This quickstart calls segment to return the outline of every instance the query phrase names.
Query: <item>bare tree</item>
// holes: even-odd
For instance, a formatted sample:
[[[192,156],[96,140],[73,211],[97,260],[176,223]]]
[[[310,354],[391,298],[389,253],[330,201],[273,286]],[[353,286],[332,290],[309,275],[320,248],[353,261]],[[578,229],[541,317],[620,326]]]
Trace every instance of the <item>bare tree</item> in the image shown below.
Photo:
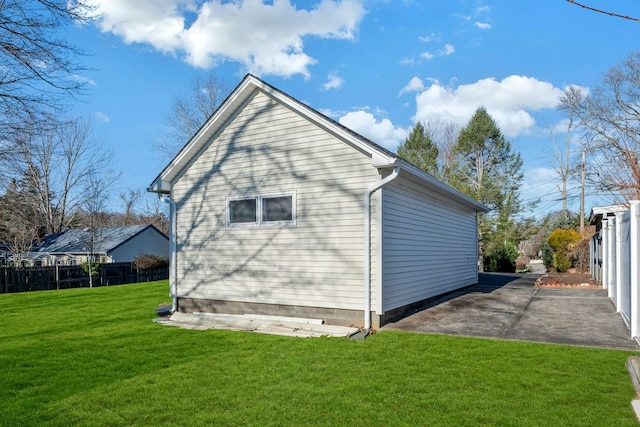
[[[74,219],[76,212],[88,202],[95,194],[91,191],[97,178],[112,183],[115,179],[111,166],[112,155],[102,144],[93,137],[90,122],[85,120],[72,120],[36,131],[30,130],[21,144],[20,154],[4,160],[1,166],[27,180],[32,192],[31,203],[43,219],[46,233],[58,233],[67,229]]]
[[[570,113],[569,121],[567,127],[567,135],[564,149],[560,147],[552,130],[550,132],[550,136],[554,149],[554,169],[560,178],[561,182],[557,187],[561,195],[563,205],[562,209],[564,213],[568,211],[568,196],[567,187],[569,178],[571,173],[570,160],[571,131],[573,126],[573,117]]]
[[[424,123],[425,131],[428,134],[438,147],[439,162],[439,172],[437,177],[445,182],[449,182],[450,176],[455,167],[457,161],[454,149],[460,132],[460,128],[455,122],[439,121],[430,120]]]
[[[85,191],[86,196],[82,207],[84,212],[86,213],[87,227],[90,231],[86,241],[81,242],[86,249],[88,254],[87,258],[88,268],[88,272],[90,276],[94,274],[91,266],[93,262],[99,262],[102,260],[96,258],[96,244],[102,237],[100,233],[104,226],[103,219],[106,203],[108,199],[108,190],[105,182],[99,174],[95,170],[91,169],[87,175],[87,187]]]
[[[154,195],[145,199],[145,205],[140,218],[143,223],[151,223],[162,232],[167,235],[169,234],[168,206],[157,197]]]
[[[80,76],[85,69],[76,60],[82,53],[78,48],[60,38],[63,28],[68,25],[82,24],[90,20],[95,9],[82,0],[1,0],[0,5],[0,85],[0,155],[14,153],[14,139],[27,128],[41,128],[52,123],[52,113],[60,113],[66,104],[65,100],[80,94],[86,82]]]
[[[637,103],[640,98],[640,53],[633,53],[618,65],[610,69],[605,75],[601,84],[595,87],[591,94],[587,94],[575,87],[569,88],[561,99],[561,109],[576,118],[578,126],[584,131],[584,148],[588,158],[586,169],[587,178],[596,184],[599,189],[610,191],[628,200],[640,199],[640,165],[637,160],[640,150],[640,108]]]
[[[19,264],[23,255],[29,252],[31,248],[37,240],[43,234],[42,229],[43,220],[32,202],[32,190],[27,179],[17,180],[11,181],[4,195],[0,197],[0,240],[7,243],[13,256],[14,263]]]
[[[640,22],[640,19],[632,17],[628,15],[600,9],[601,8],[592,7],[586,4],[581,3],[574,0],[566,0],[571,4],[579,6],[584,9],[603,14],[614,17],[636,22]]]
[[[122,225],[126,226],[131,225],[134,221],[134,213],[133,208],[135,204],[139,201],[141,197],[141,193],[139,189],[134,190],[130,188],[128,191],[124,191],[119,194],[120,198],[125,206],[125,211]]]
[[[187,95],[175,97],[170,111],[167,117],[168,129],[166,135],[161,136],[155,147],[161,154],[163,161],[173,158],[213,113],[229,93],[231,89],[224,80],[216,75],[213,70],[205,74],[198,74],[191,83],[191,90]]]

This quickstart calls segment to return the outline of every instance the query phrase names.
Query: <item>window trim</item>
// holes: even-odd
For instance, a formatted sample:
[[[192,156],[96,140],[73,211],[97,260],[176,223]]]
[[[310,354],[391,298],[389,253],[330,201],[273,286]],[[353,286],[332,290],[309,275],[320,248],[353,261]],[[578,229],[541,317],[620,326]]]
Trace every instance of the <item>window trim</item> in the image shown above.
[[[295,227],[297,224],[297,211],[296,207],[297,203],[296,191],[291,192],[287,192],[263,194],[250,194],[239,196],[227,196],[225,199],[226,223],[226,228],[272,228]],[[276,198],[279,197],[291,197],[292,207],[292,219],[283,221],[263,221],[263,199]],[[230,216],[231,215],[230,202],[249,199],[256,199],[256,222],[252,222],[232,223]]]

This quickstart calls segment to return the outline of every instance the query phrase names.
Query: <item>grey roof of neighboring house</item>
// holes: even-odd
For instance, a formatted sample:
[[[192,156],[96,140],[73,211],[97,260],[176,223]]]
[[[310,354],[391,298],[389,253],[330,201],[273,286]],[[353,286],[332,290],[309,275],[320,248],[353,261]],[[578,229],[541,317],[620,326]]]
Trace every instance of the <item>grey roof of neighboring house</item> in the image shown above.
[[[99,228],[92,230],[88,228],[82,229],[70,229],[58,234],[50,235],[46,236],[45,239],[31,250],[32,253],[73,253],[80,254],[88,252],[91,248],[91,244],[92,236],[94,236],[93,253],[108,253],[148,228],[152,228],[164,236],[160,231],[156,229],[153,225],[148,224],[146,225],[138,225],[117,227]]]

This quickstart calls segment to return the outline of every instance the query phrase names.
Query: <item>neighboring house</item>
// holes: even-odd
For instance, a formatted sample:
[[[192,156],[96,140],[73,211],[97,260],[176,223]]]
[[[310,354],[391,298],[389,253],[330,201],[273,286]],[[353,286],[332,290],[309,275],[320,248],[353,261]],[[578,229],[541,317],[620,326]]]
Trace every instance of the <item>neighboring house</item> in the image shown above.
[[[129,226],[89,229],[70,229],[58,234],[46,236],[42,242],[31,249],[30,257],[36,265],[74,265],[86,262],[90,257],[92,262],[108,263],[119,262],[131,262],[138,256],[144,254],[152,254],[165,257],[169,257],[169,238],[152,225],[134,225]]]
[[[176,311],[271,315],[321,319],[326,323],[375,327],[432,297],[478,282],[477,212],[487,210],[482,204],[451,188],[388,151],[257,78],[248,75],[153,182],[148,190],[163,195],[171,207],[171,294]]]
[[[0,241],[0,265],[6,265],[8,261],[10,256],[10,252],[11,252],[8,244],[2,241]]]
[[[616,204],[607,206],[593,207],[590,213],[588,224],[595,227],[595,234],[591,237],[590,248],[590,269],[591,275],[598,283],[603,284],[603,250],[605,234],[602,226],[607,224],[609,220],[615,218],[617,214],[621,214],[629,210],[629,206],[624,204]]]
[[[598,233],[602,228],[602,221],[611,217],[615,217],[616,213],[622,213],[626,212],[629,208],[629,206],[624,204],[616,204],[607,206],[593,207],[590,213],[589,220],[589,225],[595,226],[595,232]]]

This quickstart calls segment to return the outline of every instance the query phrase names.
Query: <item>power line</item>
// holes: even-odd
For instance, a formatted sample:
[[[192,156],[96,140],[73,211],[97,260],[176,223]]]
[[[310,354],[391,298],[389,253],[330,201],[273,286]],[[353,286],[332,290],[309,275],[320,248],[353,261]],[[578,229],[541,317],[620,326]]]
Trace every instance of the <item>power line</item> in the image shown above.
[[[631,17],[628,16],[602,10],[585,5],[577,2],[573,0],[567,0],[568,2],[586,9],[600,13],[607,14],[607,15],[620,18],[633,21],[640,22],[640,19]]]

